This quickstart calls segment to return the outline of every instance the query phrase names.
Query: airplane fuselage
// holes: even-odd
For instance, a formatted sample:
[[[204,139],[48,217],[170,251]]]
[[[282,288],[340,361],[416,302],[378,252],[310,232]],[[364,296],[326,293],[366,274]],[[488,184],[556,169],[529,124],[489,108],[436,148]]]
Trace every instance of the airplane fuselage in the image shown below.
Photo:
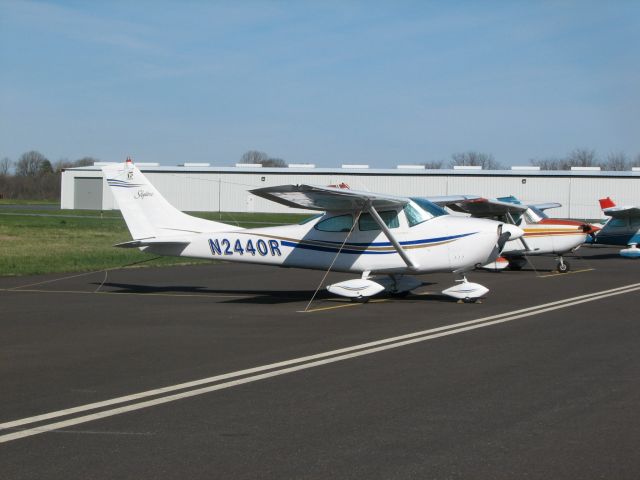
[[[288,267],[295,267],[348,272],[421,273],[445,271],[469,271],[477,265],[493,261],[498,254],[494,249],[497,239],[497,222],[481,219],[466,219],[450,216],[436,217],[410,228],[401,209],[397,214],[398,224],[392,230],[394,236],[418,268],[410,269],[381,230],[360,230],[360,224],[356,222],[351,233],[342,231],[322,231],[317,228],[319,223],[332,217],[340,217],[340,213],[332,212],[304,224],[195,234],[187,246],[155,246],[143,247],[144,251],[159,254]]]
[[[632,218],[613,218],[609,219],[602,229],[596,235],[594,239],[591,243],[595,244],[619,246],[626,246],[633,243],[637,243],[640,238],[640,219]]]
[[[525,253],[528,255],[561,254],[572,251],[580,247],[586,240],[588,236],[583,229],[584,224],[576,221],[555,219],[543,219],[540,222],[520,225],[525,232],[523,237],[530,251],[523,252],[523,244],[517,240],[507,242],[502,256],[516,255]]]

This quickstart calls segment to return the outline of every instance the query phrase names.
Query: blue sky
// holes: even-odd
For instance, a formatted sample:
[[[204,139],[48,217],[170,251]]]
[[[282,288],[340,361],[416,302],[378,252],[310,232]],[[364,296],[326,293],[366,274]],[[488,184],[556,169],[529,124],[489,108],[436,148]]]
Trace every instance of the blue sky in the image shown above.
[[[308,2],[103,1],[34,2],[0,0],[0,156],[16,160],[21,153],[35,148],[52,160],[90,156],[113,162],[130,155],[136,160],[171,165],[187,161],[231,165],[246,151],[254,148],[293,163],[314,163],[320,166],[338,166],[343,163],[368,163],[374,168],[449,159],[452,153],[473,150],[489,153],[505,165],[527,164],[529,159],[564,155],[576,147],[593,148],[602,156],[618,150],[633,156],[640,154],[640,1],[628,1],[373,2],[328,1]]]

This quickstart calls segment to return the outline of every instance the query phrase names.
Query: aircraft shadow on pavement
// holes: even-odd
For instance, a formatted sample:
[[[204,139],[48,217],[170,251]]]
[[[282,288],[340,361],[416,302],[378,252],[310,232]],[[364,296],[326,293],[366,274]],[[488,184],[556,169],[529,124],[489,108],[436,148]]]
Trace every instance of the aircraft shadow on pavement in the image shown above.
[[[155,286],[121,283],[106,282],[101,286],[112,288],[117,290],[111,290],[112,293],[161,294],[184,294],[201,295],[205,297],[208,295],[230,295],[228,299],[219,299],[221,303],[239,303],[272,304],[289,303],[309,301],[314,294],[314,290],[272,290],[218,289],[200,286],[168,285],[170,286]],[[320,299],[337,298],[322,288],[316,295],[316,299]],[[95,285],[100,285],[100,282],[94,282]],[[235,294],[239,298],[232,298]]]
[[[628,261],[617,252],[612,253],[590,254],[589,256],[584,258],[593,259],[616,259]]]
[[[94,285],[111,288],[110,293],[137,294],[180,294],[201,295],[205,298],[209,295],[230,295],[228,299],[222,298],[217,299],[219,303],[260,304],[281,304],[301,302],[308,302],[313,296],[314,290],[256,290],[234,289],[218,289],[200,286],[171,285],[167,286],[154,286],[125,283],[106,282],[102,284],[98,282],[93,282]],[[405,296],[383,295],[373,297],[373,299],[383,298],[404,301],[451,302],[456,300],[440,293],[426,294],[410,294]],[[338,297],[321,288],[316,295],[314,301],[325,300],[348,303],[349,299]],[[424,282],[422,286],[429,286],[435,284]],[[239,296],[233,299],[235,295]]]

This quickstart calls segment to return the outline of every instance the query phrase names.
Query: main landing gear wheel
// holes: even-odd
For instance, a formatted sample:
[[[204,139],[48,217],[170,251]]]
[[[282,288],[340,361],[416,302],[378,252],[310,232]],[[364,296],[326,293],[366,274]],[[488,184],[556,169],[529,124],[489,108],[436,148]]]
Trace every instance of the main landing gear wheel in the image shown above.
[[[462,303],[467,304],[481,304],[483,303],[481,298],[474,298],[466,297],[463,299],[459,299],[457,302],[457,303],[462,304]]]
[[[564,261],[561,260],[558,264],[557,267],[557,271],[560,273],[566,273],[570,270],[570,266],[568,262]]]
[[[364,297],[360,296],[362,297],[355,297],[351,298],[351,301],[355,303],[359,303],[363,304],[368,302],[369,301],[369,297]]]

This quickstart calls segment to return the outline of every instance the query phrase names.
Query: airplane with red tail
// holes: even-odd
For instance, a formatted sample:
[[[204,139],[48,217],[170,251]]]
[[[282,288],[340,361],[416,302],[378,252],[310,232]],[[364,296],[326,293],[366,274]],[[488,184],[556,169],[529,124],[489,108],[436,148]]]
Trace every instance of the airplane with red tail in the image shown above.
[[[640,208],[631,206],[617,206],[611,198],[607,197],[598,201],[604,214],[610,217],[600,231],[595,236],[590,243],[602,245],[625,246],[629,247],[620,251],[621,256],[629,258],[640,258],[640,249],[636,248],[640,240]]]

